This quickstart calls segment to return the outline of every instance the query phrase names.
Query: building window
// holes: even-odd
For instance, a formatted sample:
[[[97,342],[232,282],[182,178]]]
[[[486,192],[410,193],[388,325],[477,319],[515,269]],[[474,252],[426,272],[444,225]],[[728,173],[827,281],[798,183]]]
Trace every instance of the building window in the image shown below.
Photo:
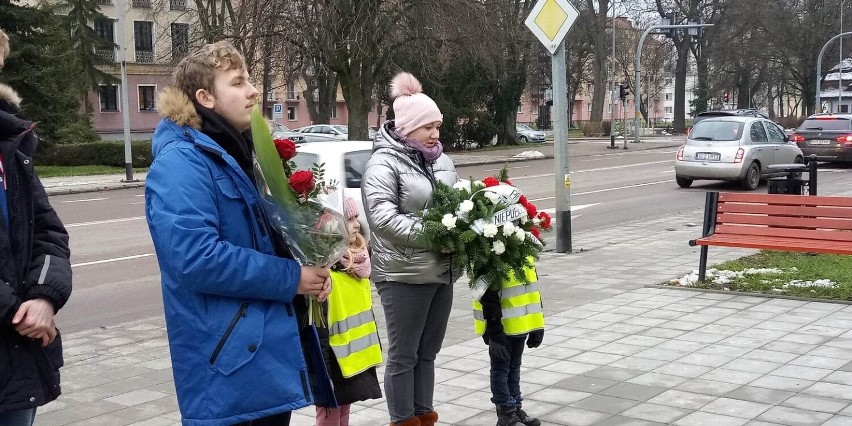
[[[840,113],[848,113],[849,111],[849,105],[845,104],[841,104],[843,105],[839,105]]]
[[[587,103],[587,112],[591,112],[592,110],[592,105],[591,103]]]
[[[332,107],[330,115],[330,119],[336,119],[338,116],[338,107],[335,103]]]
[[[152,112],[155,111],[155,96],[156,86],[150,85],[139,85],[138,89],[139,111],[143,112],[148,111]]]
[[[189,24],[185,23],[172,23],[171,26],[172,48],[172,60],[177,61],[188,55],[189,45]]]
[[[518,114],[522,114],[523,113],[523,109],[522,104],[518,104],[517,108],[517,112]]]
[[[291,80],[287,82],[286,89],[286,99],[289,100],[299,100],[299,98],[298,94],[296,90],[296,86],[295,81]]]
[[[671,101],[673,98],[673,94],[671,93],[666,93],[665,96],[665,101]]]
[[[186,10],[187,1],[185,0],[170,0],[170,9],[173,10],[177,10],[182,11]]]
[[[136,63],[154,63],[153,40],[153,22],[149,21],[134,21],[134,35],[136,58]]]
[[[287,119],[290,121],[296,121],[297,119],[296,107],[294,106],[288,106],[287,109]]]
[[[114,44],[114,21],[110,19],[94,19],[94,31],[99,38],[111,44]],[[108,49],[98,49],[96,53],[107,61],[111,62],[115,61],[115,48],[110,48]]]
[[[103,112],[118,112],[118,85],[103,85],[99,87],[100,111]]]
[[[673,107],[665,107],[664,111],[668,114],[673,113]]]

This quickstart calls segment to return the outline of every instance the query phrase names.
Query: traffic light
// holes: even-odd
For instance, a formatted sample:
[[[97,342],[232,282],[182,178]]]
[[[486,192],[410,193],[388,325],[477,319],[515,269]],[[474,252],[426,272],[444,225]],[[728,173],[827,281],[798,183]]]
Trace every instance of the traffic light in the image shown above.
[[[729,103],[729,94],[726,90],[724,93],[723,91],[723,102],[727,103],[728,101]]]
[[[619,85],[619,97],[621,101],[625,101],[626,98],[629,94],[628,86],[623,85]]]
[[[675,16],[673,12],[665,13],[665,18],[666,24],[664,25],[675,25]],[[664,29],[663,31],[666,38],[674,38],[676,34],[676,29],[674,28]]]

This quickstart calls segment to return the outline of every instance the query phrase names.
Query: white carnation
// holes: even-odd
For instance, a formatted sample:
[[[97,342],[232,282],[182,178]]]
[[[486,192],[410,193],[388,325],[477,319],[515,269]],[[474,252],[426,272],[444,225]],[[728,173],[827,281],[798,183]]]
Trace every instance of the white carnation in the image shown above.
[[[467,192],[471,192],[471,182],[465,179],[461,179],[453,185],[453,188],[457,190],[466,190]]]
[[[522,242],[526,239],[526,232],[521,228],[517,228],[515,232],[515,238]]]
[[[484,196],[493,204],[497,203],[499,199],[498,195],[492,192],[488,191],[486,191],[485,193],[484,191]]]
[[[541,219],[537,216],[532,219],[532,220],[533,225],[537,226],[540,225],[541,221]]]
[[[496,225],[492,224],[486,224],[483,228],[483,235],[488,238],[491,238],[497,235],[498,231],[498,227]]]
[[[528,223],[529,220],[527,215],[525,215],[520,218],[520,222],[521,224],[525,224]]]
[[[483,182],[479,180],[475,180],[473,183],[473,185],[480,186],[484,186],[484,184]]]
[[[463,213],[467,213],[471,211],[474,207],[474,203],[470,200],[465,200],[460,203],[459,207],[459,211]]]
[[[516,228],[512,222],[508,222],[503,225],[503,235],[507,237],[512,236],[515,232]]]
[[[494,241],[492,247],[491,251],[498,255],[500,255],[504,253],[506,249],[505,244],[501,241]]]
[[[453,215],[449,213],[448,213],[443,216],[441,223],[449,230],[455,229],[457,218]]]

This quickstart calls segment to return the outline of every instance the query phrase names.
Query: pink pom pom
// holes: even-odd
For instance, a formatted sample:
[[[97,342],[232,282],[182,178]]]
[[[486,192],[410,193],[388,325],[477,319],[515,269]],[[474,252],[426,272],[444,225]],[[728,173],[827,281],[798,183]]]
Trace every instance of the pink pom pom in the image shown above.
[[[422,85],[411,73],[405,72],[401,72],[392,79],[390,86],[390,93],[392,98],[394,99],[404,95],[408,96],[423,92],[422,91]]]

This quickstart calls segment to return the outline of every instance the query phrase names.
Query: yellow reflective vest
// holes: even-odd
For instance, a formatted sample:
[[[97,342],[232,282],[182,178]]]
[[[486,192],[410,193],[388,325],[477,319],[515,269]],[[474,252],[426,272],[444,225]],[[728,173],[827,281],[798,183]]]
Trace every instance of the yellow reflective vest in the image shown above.
[[[525,275],[527,283],[520,282],[511,273],[509,280],[499,292],[502,314],[501,322],[506,335],[522,335],[538,329],[543,329],[545,325],[540,293],[537,289],[537,274],[534,267],[525,267]],[[473,299],[474,319],[475,332],[479,335],[484,334],[486,327],[482,306],[479,301]]]
[[[344,377],[349,378],[382,363],[382,352],[376,323],[372,308],[372,303],[370,282],[368,278],[358,279],[344,272],[331,271],[332,291],[328,299],[329,342],[339,364]]]

